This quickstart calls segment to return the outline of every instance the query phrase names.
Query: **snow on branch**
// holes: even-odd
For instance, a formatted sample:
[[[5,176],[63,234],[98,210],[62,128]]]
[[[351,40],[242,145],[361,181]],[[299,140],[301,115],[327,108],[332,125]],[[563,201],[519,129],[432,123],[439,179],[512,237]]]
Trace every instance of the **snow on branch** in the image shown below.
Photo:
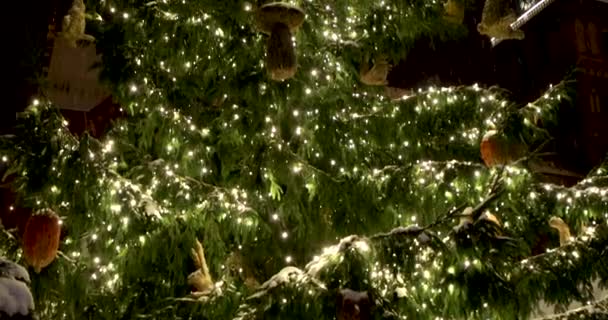
[[[533,320],[563,320],[596,319],[608,319],[608,296],[587,306],[582,307],[567,311],[563,313],[550,315],[548,316],[536,318]]]

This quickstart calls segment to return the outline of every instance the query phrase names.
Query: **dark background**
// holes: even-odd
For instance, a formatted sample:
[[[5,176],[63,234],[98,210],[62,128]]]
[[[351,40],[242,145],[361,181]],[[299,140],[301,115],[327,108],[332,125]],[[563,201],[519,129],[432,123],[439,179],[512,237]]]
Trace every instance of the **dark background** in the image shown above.
[[[466,85],[477,83],[483,86],[497,85],[510,91],[514,100],[523,103],[533,101],[552,84],[558,83],[577,66],[593,64],[576,79],[579,80],[577,111],[568,117],[569,121],[561,132],[560,143],[565,146],[567,162],[574,162],[583,171],[599,163],[608,150],[608,111],[588,107],[591,90],[600,96],[601,106],[608,107],[608,13],[608,3],[592,0],[558,0],[523,27],[527,38],[522,41],[506,41],[495,47],[491,46],[489,39],[476,33],[482,6],[466,11],[464,23],[469,30],[468,38],[433,44],[429,39],[421,39],[404,61],[395,66],[389,75],[389,86],[404,88],[419,88],[430,84],[441,85]],[[5,88],[4,101],[0,109],[0,133],[7,133],[14,122],[16,112],[23,110],[30,103],[31,96],[37,92],[36,80],[42,76],[42,66],[48,62],[50,52],[47,37],[49,24],[58,25],[71,4],[71,0],[23,0],[11,4],[14,9],[7,10],[4,21],[6,58],[2,59]],[[597,42],[602,51],[589,54],[579,47],[582,43],[589,47],[588,40],[576,30],[576,19],[584,22],[595,21],[597,28]]]

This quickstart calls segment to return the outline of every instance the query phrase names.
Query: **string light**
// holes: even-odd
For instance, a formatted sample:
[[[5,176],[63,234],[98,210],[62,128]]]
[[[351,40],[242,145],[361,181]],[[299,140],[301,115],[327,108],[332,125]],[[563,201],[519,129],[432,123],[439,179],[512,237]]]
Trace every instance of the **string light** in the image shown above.
[[[265,164],[285,168],[288,173],[282,174],[279,183],[285,183],[291,179],[305,179],[313,174],[327,184],[343,176],[384,191],[387,183],[396,177],[413,184],[404,198],[436,203],[437,195],[445,195],[445,208],[464,199],[478,199],[492,174],[478,164],[465,161],[419,161],[412,170],[415,180],[406,179],[411,174],[398,165],[414,160],[426,150],[431,150],[435,142],[420,133],[408,133],[425,125],[419,120],[447,112],[464,102],[479,100],[472,103],[486,126],[494,125],[504,115],[494,112],[507,104],[491,93],[478,97],[449,88],[419,89],[420,102],[412,106],[411,101],[400,101],[402,107],[396,107],[371,90],[356,87],[348,104],[359,104],[345,107],[332,115],[332,121],[349,128],[341,131],[331,124],[323,122],[315,99],[331,90],[341,89],[338,79],[349,78],[343,61],[330,54],[323,54],[323,62],[308,67],[300,73],[315,80],[305,85],[302,101],[291,103],[275,102],[269,105],[264,119],[265,125],[258,135],[245,137],[239,120],[251,121],[246,111],[240,111],[237,105],[223,109],[218,122],[224,132],[238,132],[241,136],[227,143],[234,149],[245,146],[250,141],[273,146],[279,163]],[[255,233],[259,221],[246,215],[252,205],[255,211],[274,201],[267,191],[230,185],[230,190],[205,182],[206,176],[226,173],[214,171],[211,156],[219,151],[211,141],[221,136],[213,124],[193,122],[186,113],[176,110],[148,78],[154,79],[148,69],[153,60],[142,55],[133,59],[142,80],[130,85],[129,91],[141,105],[134,111],[160,117],[167,127],[161,132],[166,164],[139,170],[143,180],[135,182],[113,174],[100,179],[99,186],[109,188],[101,191],[106,197],[107,209],[117,217],[91,235],[90,240],[117,241],[113,237],[128,232],[111,224],[127,226],[149,212],[167,212],[166,219],[176,216],[203,219],[187,211],[200,205],[201,212],[216,214],[222,219],[237,223],[243,232]],[[209,39],[214,42],[202,58],[185,59],[189,52],[155,63],[175,86],[180,85],[187,73],[206,64],[205,60],[220,60],[224,48],[232,41],[233,31],[223,26],[209,14],[186,19],[194,24],[206,21],[205,26],[214,37]],[[339,18],[329,4],[320,18],[323,24],[321,34],[328,42],[342,43],[359,35],[366,36],[384,30],[386,26],[375,26],[370,30],[362,30],[358,27],[365,18],[352,7],[345,8],[349,16]],[[415,266],[420,287],[411,287],[411,292],[433,292],[437,296],[443,288],[434,286],[428,281],[438,278],[445,268],[450,275],[458,271],[455,266],[445,267],[436,262],[426,270],[432,257],[429,251],[420,253]],[[577,190],[574,196],[567,190],[546,184],[544,189],[527,192],[532,205],[548,196],[565,202],[573,208],[585,197],[606,195],[606,190],[594,187]],[[88,253],[73,251],[71,256],[75,258],[84,256],[91,261],[82,261],[92,267],[91,279],[100,279],[112,289],[119,281],[119,275],[101,272],[101,252],[90,248]],[[125,152],[119,144],[121,137],[117,134],[103,140],[101,151],[90,150],[89,159],[93,162],[106,163]],[[406,118],[411,105],[417,113],[416,119],[407,119],[407,128],[400,132],[404,137],[384,141],[376,137],[379,133],[375,126],[389,123],[394,124]],[[484,128],[466,127],[454,131],[448,138],[452,145],[477,145]],[[298,236],[282,222],[289,221],[289,213],[281,212],[270,215],[272,221],[280,231],[276,234],[287,243]],[[329,130],[339,138],[333,148],[341,149],[342,156],[319,145],[315,138],[324,135],[318,130]],[[438,213],[421,214],[397,209],[399,220],[424,224]],[[507,166],[508,190],[515,190],[530,173]],[[398,155],[399,163],[385,166],[372,161],[368,165],[362,158],[377,160],[373,154],[387,151]],[[293,141],[287,141],[282,135],[294,134],[307,143],[310,159],[292,150]],[[149,235],[137,234],[133,241],[111,246],[118,253],[135,244],[142,246],[150,242]],[[379,281],[390,282],[395,278],[393,269],[386,266],[377,266],[374,272]],[[397,19],[403,14],[386,0],[375,5],[386,12],[388,19]],[[110,12],[122,15],[126,23],[136,24],[137,14],[110,7]],[[284,133],[281,111],[288,108],[295,123]],[[277,90],[275,84],[259,83],[256,91],[262,96]],[[318,189],[320,182],[296,180],[308,190]],[[354,245],[362,252],[372,251],[368,243],[362,240]],[[165,12],[162,18],[174,21],[184,18],[176,13]],[[257,36],[238,40],[239,44],[257,43]],[[222,70],[238,70],[239,64],[232,61]],[[464,267],[479,265],[479,260],[461,262]],[[542,107],[535,105],[528,108],[536,114],[542,114]],[[169,42],[176,37],[172,34],[163,34],[162,40]],[[120,257],[103,255],[103,260],[120,261]],[[243,3],[242,11],[253,11],[251,3]],[[282,253],[287,264],[294,262],[293,256]],[[252,69],[262,73],[263,61]],[[124,134],[133,133],[129,127],[120,127]],[[323,254],[336,253],[338,248],[326,249]],[[451,293],[458,289],[450,283],[447,290]],[[286,91],[298,85],[288,82]],[[456,173],[462,177],[444,181]],[[429,309],[428,303],[421,303],[420,309]],[[475,84],[472,91],[479,92],[483,90]],[[77,248],[81,243],[71,243],[70,248]],[[223,96],[228,102],[233,97],[227,94]],[[573,251],[571,255],[577,258],[579,252]],[[589,217],[600,214],[589,211]],[[2,156],[2,161],[7,163],[8,157]],[[150,102],[165,105],[155,107]],[[248,184],[244,177],[239,183]],[[504,223],[515,222],[515,217]],[[50,192],[60,192],[57,187]],[[554,99],[550,94],[545,99]],[[34,100],[37,107],[41,102]],[[265,180],[271,179],[264,173]],[[142,30],[147,26],[141,23]]]

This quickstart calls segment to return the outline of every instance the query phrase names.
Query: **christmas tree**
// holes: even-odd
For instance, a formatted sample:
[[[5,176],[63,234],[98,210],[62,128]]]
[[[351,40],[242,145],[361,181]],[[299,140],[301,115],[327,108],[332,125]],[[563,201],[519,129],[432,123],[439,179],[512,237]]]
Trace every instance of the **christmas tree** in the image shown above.
[[[389,100],[385,94],[387,73],[422,36],[437,40],[467,36],[462,20],[463,8],[481,4],[453,1],[301,1],[293,4],[238,1],[103,1],[89,4],[86,35],[84,3],[75,1],[60,35],[77,47],[79,41],[94,41],[103,58],[101,78],[110,84],[124,114],[102,138],[73,134],[53,103],[39,96],[20,117],[14,135],[2,137],[0,156],[18,201],[3,205],[2,210],[34,213],[24,226],[3,230],[0,253],[27,268],[37,317],[46,319],[529,319],[544,302],[563,318],[606,319],[606,301],[592,295],[608,277],[606,167],[600,165],[572,187],[549,183],[539,169],[556,146],[551,134],[560,128],[563,112],[575,107],[570,81],[553,85],[536,100],[524,105],[513,103],[509,93],[494,87],[469,86],[420,88],[411,95]],[[576,300],[586,306],[564,313]]]

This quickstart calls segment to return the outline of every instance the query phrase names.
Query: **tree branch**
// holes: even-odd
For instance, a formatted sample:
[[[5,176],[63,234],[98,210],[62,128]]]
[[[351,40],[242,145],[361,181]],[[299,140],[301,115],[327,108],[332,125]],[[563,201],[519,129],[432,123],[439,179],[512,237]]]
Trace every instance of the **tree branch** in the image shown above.
[[[590,305],[574,309],[563,313],[551,315],[543,317],[536,318],[533,320],[568,320],[591,319],[608,319],[608,295]]]

